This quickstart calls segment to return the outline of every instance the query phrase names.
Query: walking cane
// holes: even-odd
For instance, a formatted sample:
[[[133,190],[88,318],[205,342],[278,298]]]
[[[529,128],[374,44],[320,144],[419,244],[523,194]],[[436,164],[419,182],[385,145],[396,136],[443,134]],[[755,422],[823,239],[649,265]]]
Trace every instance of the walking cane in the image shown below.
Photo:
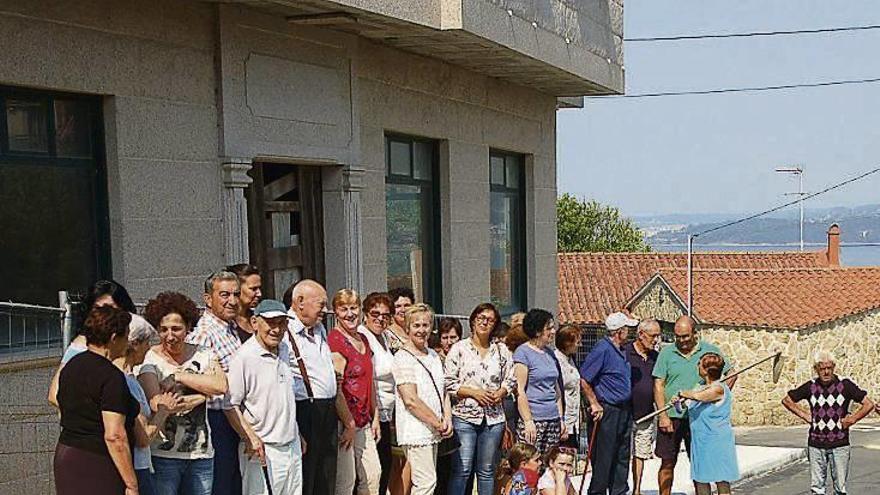
[[[261,463],[262,472],[264,477],[268,495],[273,495],[271,484],[270,476],[268,470],[268,466]]]
[[[584,471],[581,477],[581,481],[579,489],[578,495],[582,495],[584,485],[587,472],[587,468],[590,464],[592,454],[596,436],[599,425],[601,419],[599,419],[594,421],[594,424],[590,436],[588,447],[587,456],[585,462]]]

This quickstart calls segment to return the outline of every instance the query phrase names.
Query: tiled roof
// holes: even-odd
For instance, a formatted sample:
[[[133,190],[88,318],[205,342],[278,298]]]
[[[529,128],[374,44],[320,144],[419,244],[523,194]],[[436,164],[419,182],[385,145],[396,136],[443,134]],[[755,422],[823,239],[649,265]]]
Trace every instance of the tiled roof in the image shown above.
[[[602,324],[609,313],[622,309],[628,300],[662,268],[687,268],[687,257],[685,253],[560,253],[558,257],[559,322],[593,325]],[[824,267],[828,265],[825,252],[785,252],[763,253],[727,252],[706,253],[702,252],[694,254],[694,265],[696,269],[779,268],[809,268]]]
[[[742,270],[694,270],[694,315],[700,322],[730,326],[802,329],[880,308],[880,267],[860,267],[854,268],[772,269]],[[687,271],[680,269],[659,269],[660,275],[683,302],[687,296]]]

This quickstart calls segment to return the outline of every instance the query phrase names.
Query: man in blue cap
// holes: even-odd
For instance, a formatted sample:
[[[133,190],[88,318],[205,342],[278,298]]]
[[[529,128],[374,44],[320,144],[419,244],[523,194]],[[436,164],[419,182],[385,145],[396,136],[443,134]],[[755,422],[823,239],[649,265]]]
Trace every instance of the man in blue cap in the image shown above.
[[[254,495],[268,493],[275,495],[300,495],[302,491],[302,453],[304,449],[296,421],[296,405],[293,386],[294,378],[290,363],[289,345],[286,338],[288,315],[285,306],[279,301],[267,299],[260,302],[251,315],[251,324],[255,331],[254,336],[243,344],[231,362],[228,376],[230,399],[237,416],[234,426],[245,441],[245,455],[240,455],[243,495]]]

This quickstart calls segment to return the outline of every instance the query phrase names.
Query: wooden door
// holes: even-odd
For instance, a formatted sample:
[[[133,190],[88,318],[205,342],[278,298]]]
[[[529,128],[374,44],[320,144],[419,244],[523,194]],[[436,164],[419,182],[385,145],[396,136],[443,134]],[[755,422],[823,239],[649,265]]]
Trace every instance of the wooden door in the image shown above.
[[[324,265],[321,172],[318,167],[267,163],[255,163],[249,173],[255,182],[247,190],[249,233],[249,246],[251,262],[260,268],[262,273],[264,297],[280,299],[287,288],[301,279],[308,278],[324,283]]]

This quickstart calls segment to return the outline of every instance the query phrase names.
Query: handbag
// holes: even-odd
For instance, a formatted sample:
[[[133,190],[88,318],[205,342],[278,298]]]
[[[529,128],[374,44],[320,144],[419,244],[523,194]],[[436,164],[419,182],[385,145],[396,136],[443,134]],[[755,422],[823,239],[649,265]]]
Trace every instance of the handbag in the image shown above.
[[[452,436],[442,439],[438,446],[438,456],[446,456],[458,451],[461,445],[456,433],[454,430]],[[427,373],[440,402],[442,411],[444,401],[439,389],[434,381],[433,376],[430,371],[412,352],[407,349],[402,347],[400,350],[407,351]]]

